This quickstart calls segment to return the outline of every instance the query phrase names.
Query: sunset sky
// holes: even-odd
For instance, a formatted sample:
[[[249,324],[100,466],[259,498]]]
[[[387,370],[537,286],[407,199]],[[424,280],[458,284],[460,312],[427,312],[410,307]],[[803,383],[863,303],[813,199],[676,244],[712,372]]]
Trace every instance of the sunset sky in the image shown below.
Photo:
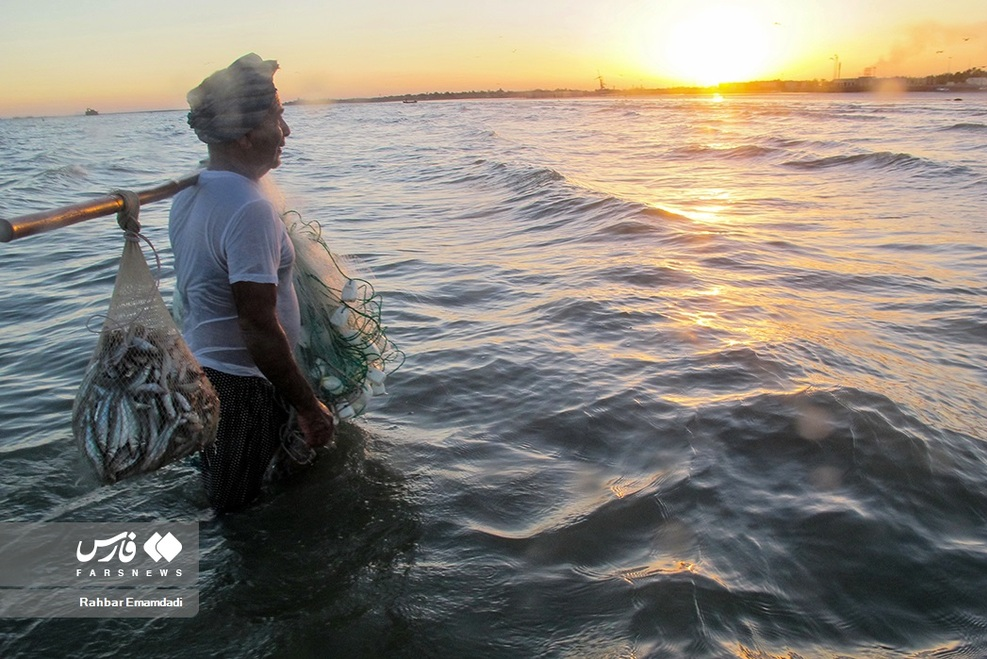
[[[172,0],[168,2],[137,0],[4,0],[0,28],[0,117],[47,114],[76,114],[91,106],[103,112],[185,108],[185,93],[208,74],[250,51],[282,63],[276,79],[284,100],[342,98],[439,91],[596,88],[598,75],[611,87],[662,87],[760,79],[830,79],[838,56],[843,77],[855,77],[874,66],[878,76],[922,75],[987,66],[987,3],[983,0],[733,0],[501,0],[486,3],[451,0],[328,2],[321,0]]]

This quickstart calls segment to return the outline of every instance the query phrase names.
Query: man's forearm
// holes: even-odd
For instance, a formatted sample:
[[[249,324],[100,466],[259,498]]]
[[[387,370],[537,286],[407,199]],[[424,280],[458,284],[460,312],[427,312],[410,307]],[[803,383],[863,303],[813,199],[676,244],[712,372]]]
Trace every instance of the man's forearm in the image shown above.
[[[292,406],[301,411],[309,410],[317,405],[315,395],[310,385],[304,376],[295,359],[286,336],[281,326],[275,321],[272,326],[259,326],[241,321],[241,329],[247,349],[259,369],[275,388]]]
[[[296,362],[286,334],[278,319],[276,308],[277,300],[277,289],[275,285],[249,282],[236,282],[232,287],[238,312],[238,321],[244,342],[250,355],[261,372],[284,398],[299,412],[311,412],[318,405],[314,392]]]

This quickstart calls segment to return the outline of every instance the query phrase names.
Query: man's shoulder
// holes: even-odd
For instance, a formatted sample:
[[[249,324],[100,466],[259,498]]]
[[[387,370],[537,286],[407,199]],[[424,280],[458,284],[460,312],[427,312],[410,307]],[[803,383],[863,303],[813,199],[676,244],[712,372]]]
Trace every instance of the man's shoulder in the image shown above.
[[[212,207],[213,211],[228,217],[234,217],[244,214],[265,216],[276,220],[278,214],[273,203],[257,183],[236,173],[223,171],[206,171],[201,174],[198,186],[202,200]]]

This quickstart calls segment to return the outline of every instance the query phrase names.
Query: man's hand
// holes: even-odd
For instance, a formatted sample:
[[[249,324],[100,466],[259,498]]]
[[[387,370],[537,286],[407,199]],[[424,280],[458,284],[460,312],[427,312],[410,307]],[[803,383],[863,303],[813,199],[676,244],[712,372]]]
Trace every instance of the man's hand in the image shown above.
[[[316,406],[305,411],[297,410],[297,417],[298,425],[308,445],[313,448],[331,445],[334,438],[336,419],[328,408],[322,402],[318,402]]]

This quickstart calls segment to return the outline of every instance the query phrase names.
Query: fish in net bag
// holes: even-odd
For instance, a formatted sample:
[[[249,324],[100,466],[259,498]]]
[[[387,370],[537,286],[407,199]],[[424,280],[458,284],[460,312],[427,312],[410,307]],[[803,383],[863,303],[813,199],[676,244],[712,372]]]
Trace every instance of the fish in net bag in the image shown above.
[[[75,440],[103,483],[113,483],[121,479],[152,471],[208,446],[215,440],[219,416],[219,399],[202,368],[189,349],[163,300],[140,247],[140,234],[128,230],[110,304],[95,350],[85,372],[73,406],[72,426]]]

